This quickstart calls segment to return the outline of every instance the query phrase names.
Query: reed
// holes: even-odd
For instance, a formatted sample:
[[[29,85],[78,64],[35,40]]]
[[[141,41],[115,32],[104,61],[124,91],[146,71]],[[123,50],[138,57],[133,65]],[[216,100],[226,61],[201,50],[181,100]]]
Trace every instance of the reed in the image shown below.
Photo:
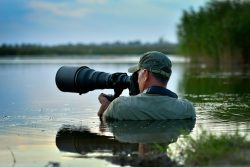
[[[193,8],[184,11],[182,17],[178,26],[178,36],[180,47],[180,51],[184,54],[190,56],[195,60],[207,59],[208,57],[213,59],[220,63],[250,63],[250,28],[250,0],[230,0],[222,1],[210,0],[206,5],[202,7],[196,12]]]

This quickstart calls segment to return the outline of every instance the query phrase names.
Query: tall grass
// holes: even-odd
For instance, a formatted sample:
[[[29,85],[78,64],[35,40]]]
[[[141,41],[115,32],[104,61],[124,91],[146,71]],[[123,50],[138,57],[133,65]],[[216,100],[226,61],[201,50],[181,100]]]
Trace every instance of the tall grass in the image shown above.
[[[210,0],[204,7],[200,7],[199,11],[195,11],[191,8],[189,11],[184,11],[179,25],[178,26],[178,36],[181,48],[182,53],[191,56],[196,59],[201,59],[207,57],[211,57],[217,61],[222,63],[229,60],[234,60],[230,62],[236,62],[250,63],[250,28],[250,0],[226,0],[222,1],[214,0]]]

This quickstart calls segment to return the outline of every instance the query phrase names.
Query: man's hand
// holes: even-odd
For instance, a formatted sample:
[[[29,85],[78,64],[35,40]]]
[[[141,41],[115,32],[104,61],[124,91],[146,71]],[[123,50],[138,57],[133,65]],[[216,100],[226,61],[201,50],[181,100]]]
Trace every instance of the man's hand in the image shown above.
[[[109,101],[107,97],[110,96],[103,93],[101,93],[98,97],[98,99],[101,105],[99,110],[97,114],[100,118],[104,112],[108,107],[111,102]]]

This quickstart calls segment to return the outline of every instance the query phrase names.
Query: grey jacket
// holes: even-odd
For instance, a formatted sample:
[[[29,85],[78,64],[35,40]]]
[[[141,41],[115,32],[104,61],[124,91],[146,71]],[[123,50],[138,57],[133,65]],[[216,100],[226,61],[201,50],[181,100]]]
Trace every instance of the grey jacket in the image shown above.
[[[121,96],[115,99],[109,106],[106,110],[103,115],[105,119],[109,118],[119,120],[158,120],[179,119],[195,119],[196,115],[195,110],[191,102],[185,99],[180,99],[174,98],[167,96],[153,95],[142,93],[135,96],[131,96],[127,97]]]

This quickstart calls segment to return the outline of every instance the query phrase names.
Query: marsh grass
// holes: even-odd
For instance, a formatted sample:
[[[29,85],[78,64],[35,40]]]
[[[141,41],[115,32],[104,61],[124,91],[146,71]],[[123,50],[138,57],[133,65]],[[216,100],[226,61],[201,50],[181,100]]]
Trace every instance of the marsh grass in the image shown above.
[[[205,131],[201,131],[203,132],[196,138],[190,136],[186,137],[176,146],[175,150],[177,149],[179,153],[178,156],[177,161],[182,160],[185,165],[198,165],[196,166],[205,165],[243,165],[250,164],[250,142],[246,140],[246,136],[240,135],[238,131],[233,134],[223,134],[219,136],[209,133]],[[168,148],[167,153],[171,155],[175,151]]]

